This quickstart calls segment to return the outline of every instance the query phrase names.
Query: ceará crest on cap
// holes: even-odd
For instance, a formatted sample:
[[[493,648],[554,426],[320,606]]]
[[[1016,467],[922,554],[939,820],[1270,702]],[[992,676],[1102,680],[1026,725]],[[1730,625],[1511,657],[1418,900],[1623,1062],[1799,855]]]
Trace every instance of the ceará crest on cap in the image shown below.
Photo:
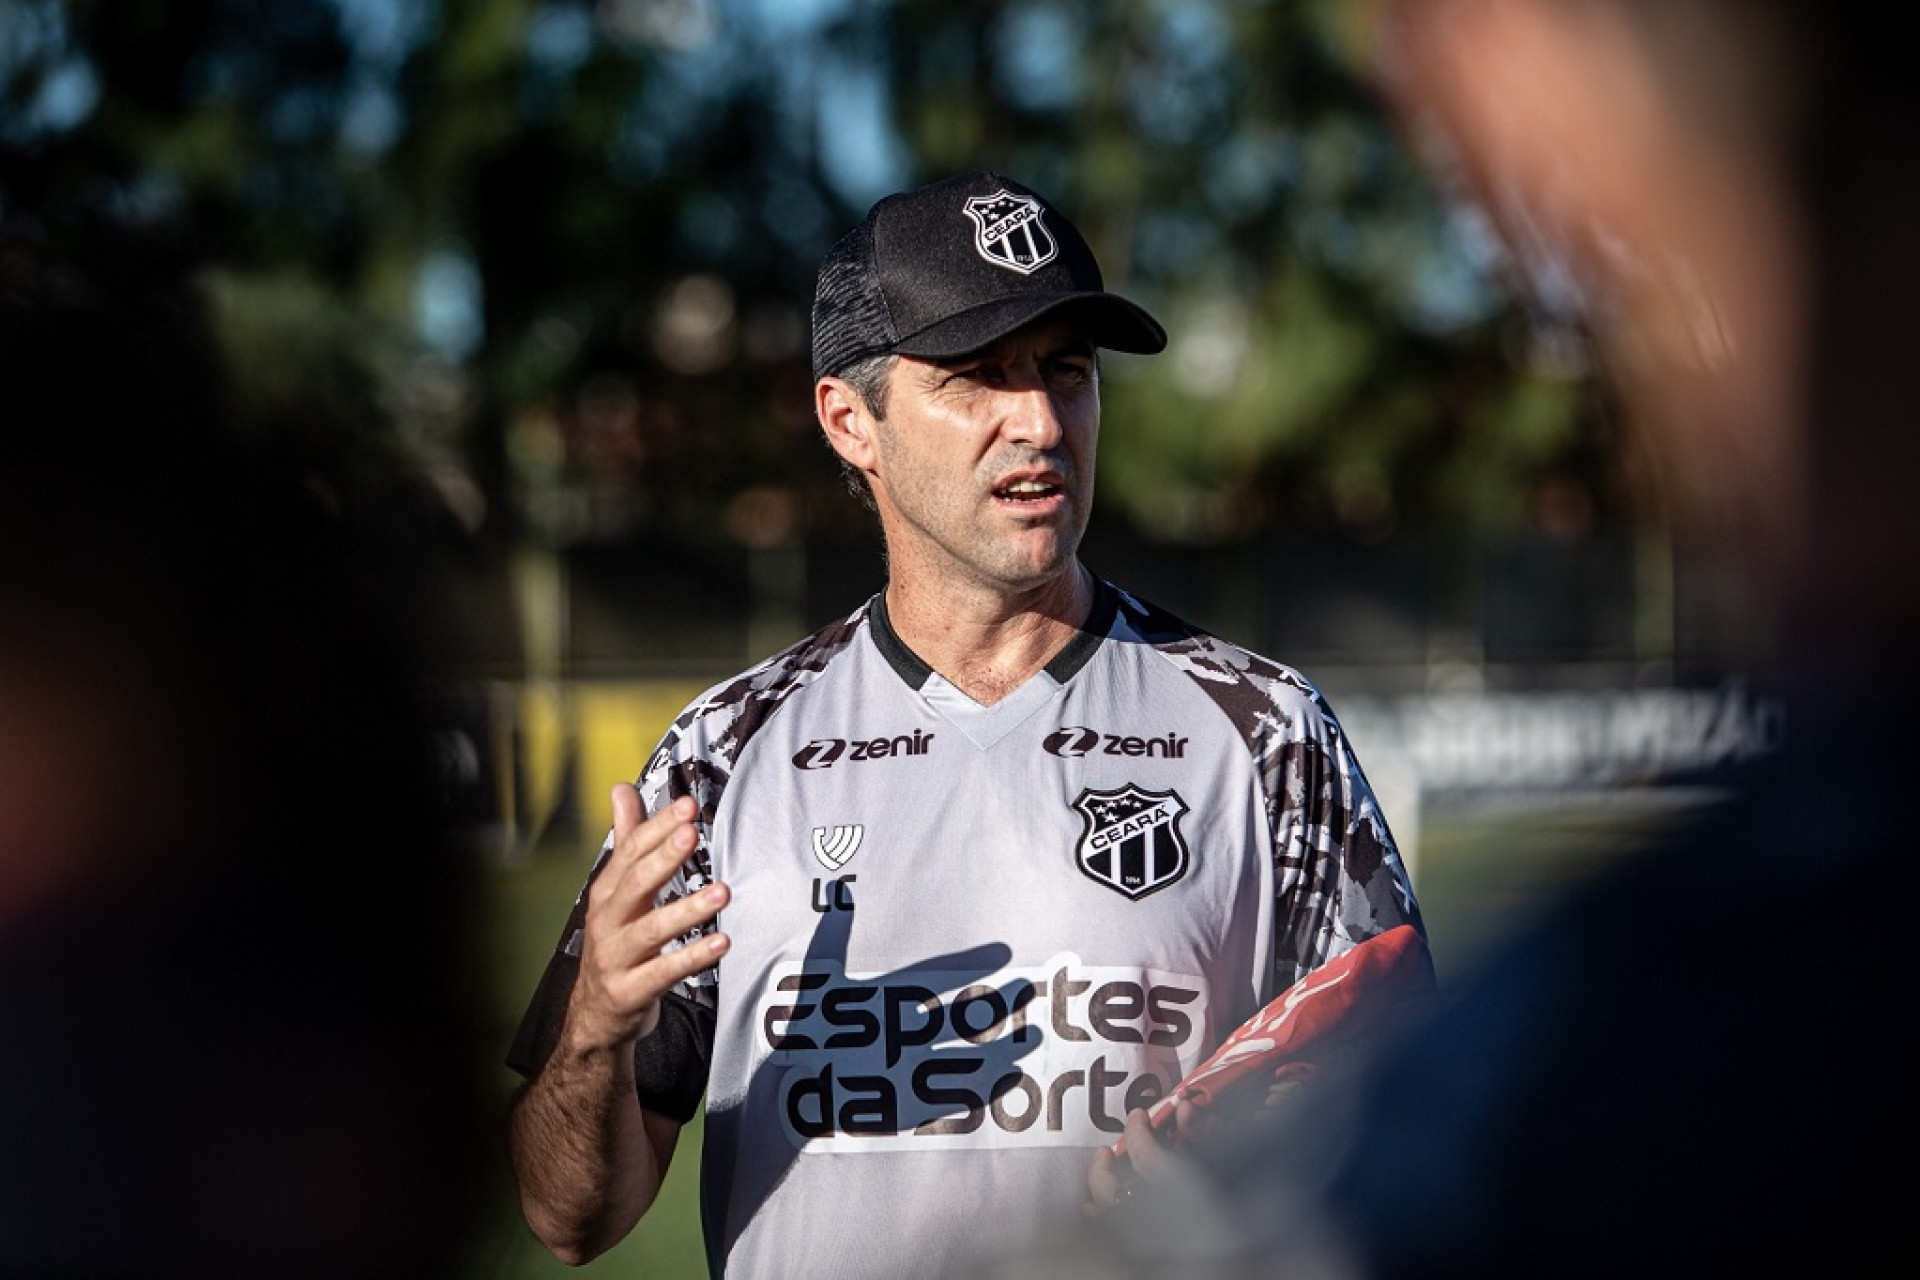
[[[1033,197],[1014,194],[1003,188],[990,195],[969,198],[964,203],[964,211],[975,224],[974,246],[981,257],[992,264],[1027,275],[1054,259],[1059,251],[1059,246],[1045,224],[1042,205]]]

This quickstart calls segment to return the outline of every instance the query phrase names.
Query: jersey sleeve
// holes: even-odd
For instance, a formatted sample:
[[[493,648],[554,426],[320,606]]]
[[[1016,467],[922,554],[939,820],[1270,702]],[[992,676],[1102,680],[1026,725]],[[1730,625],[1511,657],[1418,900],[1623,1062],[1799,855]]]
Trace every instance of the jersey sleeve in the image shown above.
[[[1272,992],[1281,993],[1337,956],[1400,925],[1411,925],[1420,938],[1419,964],[1431,975],[1424,928],[1409,876],[1379,804],[1329,703],[1301,673],[1182,622],[1171,615],[1121,592],[1121,624],[1148,641],[1192,680],[1234,724],[1253,760],[1262,794],[1274,876]]]
[[[1350,743],[1325,699],[1298,675],[1278,668],[1253,672],[1252,681],[1271,704],[1270,718],[1264,718],[1253,741],[1268,809],[1275,873],[1275,991],[1283,990],[1335,958],[1402,925],[1411,925],[1421,938],[1421,963],[1430,973],[1431,961],[1425,954],[1425,929],[1407,870],[1382,811]]]

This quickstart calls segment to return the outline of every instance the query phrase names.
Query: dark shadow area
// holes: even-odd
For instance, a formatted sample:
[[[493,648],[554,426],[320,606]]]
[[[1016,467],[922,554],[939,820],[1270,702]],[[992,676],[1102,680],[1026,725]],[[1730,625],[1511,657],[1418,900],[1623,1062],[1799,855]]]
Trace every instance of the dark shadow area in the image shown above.
[[[460,1275],[491,1147],[478,1039],[489,979],[480,957],[479,868],[454,847],[440,798],[427,670],[433,514],[328,466],[327,456],[245,433],[233,419],[187,264],[158,241],[8,230],[0,245],[0,685],[0,1157],[0,1269],[15,1274],[343,1277]]]

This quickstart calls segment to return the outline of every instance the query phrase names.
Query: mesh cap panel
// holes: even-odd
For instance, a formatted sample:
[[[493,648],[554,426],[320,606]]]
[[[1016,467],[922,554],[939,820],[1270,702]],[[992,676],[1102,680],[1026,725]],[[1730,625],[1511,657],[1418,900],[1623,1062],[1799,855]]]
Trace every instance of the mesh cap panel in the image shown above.
[[[872,221],[870,217],[836,243],[824,258],[818,276],[812,314],[813,371],[816,378],[839,372],[858,360],[890,349],[897,336],[874,268],[872,248]]]

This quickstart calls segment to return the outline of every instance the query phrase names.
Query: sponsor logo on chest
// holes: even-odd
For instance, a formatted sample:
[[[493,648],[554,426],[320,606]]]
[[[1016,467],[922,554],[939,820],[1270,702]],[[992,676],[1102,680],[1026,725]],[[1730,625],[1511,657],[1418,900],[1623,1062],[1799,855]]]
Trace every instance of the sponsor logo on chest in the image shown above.
[[[1150,738],[1105,732],[1084,726],[1064,726],[1045,737],[1042,743],[1043,750],[1057,757],[1073,759],[1096,755],[1113,757],[1183,759],[1190,739],[1173,732]]]
[[[894,736],[850,740],[838,738],[816,739],[800,749],[791,759],[794,767],[801,770],[828,769],[840,763],[860,763],[904,757],[915,757],[927,755],[936,735],[916,728],[907,733]]]
[[[756,1049],[775,1076],[780,1119],[790,1144],[806,1153],[1097,1145],[1119,1135],[1127,1111],[1152,1104],[1199,1061],[1209,1012],[1205,985],[1196,977],[1132,966],[1097,966],[1064,952],[1037,966],[1009,966],[992,972],[913,968],[886,974],[848,974],[837,961],[816,959],[777,967],[757,1003]]]

